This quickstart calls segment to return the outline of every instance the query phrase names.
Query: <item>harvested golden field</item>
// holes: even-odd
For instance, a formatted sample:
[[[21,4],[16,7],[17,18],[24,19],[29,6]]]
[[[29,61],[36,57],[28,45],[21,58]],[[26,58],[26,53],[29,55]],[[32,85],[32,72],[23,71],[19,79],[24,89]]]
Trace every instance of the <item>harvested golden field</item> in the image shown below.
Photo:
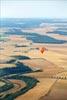
[[[25,22],[23,25],[25,25],[23,29],[23,27],[20,27],[21,24],[16,24],[20,21],[18,19],[18,22],[12,24],[12,26],[3,28],[5,27],[0,28],[0,69],[0,99],[3,100],[44,100],[67,100],[67,39],[65,23],[64,21],[64,27],[62,22],[58,23],[44,23],[42,22],[37,28],[37,24],[33,24],[33,25],[30,23],[26,24],[24,24],[30,21],[28,20],[23,22]],[[13,28],[13,25],[18,25],[17,27],[15,26]],[[8,23],[7,26],[8,26],[10,21],[6,22]],[[31,25],[28,29],[28,26],[29,24]],[[32,18],[31,22],[33,20]],[[24,21],[20,20],[22,21],[20,23]],[[46,26],[41,26],[44,25]]]

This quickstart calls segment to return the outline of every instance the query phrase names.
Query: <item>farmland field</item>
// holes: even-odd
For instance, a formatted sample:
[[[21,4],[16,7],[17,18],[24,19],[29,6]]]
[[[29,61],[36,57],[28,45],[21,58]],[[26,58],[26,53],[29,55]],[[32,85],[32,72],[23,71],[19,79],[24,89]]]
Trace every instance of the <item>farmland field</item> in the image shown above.
[[[67,100],[67,20],[51,19],[29,19],[31,18],[23,19],[10,18],[8,19],[0,19],[1,24],[0,25],[0,100]],[[45,51],[41,52],[41,50],[43,47]]]

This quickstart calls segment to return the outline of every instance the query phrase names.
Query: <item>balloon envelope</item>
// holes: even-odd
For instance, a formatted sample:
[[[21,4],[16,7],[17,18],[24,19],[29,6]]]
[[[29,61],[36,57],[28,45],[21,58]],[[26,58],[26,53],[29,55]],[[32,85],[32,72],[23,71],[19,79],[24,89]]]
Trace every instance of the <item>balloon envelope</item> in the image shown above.
[[[43,55],[44,51],[46,51],[46,48],[44,47],[43,46],[40,50],[40,51]]]

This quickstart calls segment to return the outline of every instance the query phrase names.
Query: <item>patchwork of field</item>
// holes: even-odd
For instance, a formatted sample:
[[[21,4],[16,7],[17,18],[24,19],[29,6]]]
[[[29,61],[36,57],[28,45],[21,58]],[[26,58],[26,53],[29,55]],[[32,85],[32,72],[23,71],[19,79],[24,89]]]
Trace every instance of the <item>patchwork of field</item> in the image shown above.
[[[60,25],[58,21],[58,23],[40,23],[38,27],[38,24],[31,24],[28,21],[28,25],[23,27],[13,26],[16,23],[10,25],[13,25],[11,26],[10,27],[8,22],[7,21],[7,26],[9,26],[9,27],[4,26],[0,27],[0,99],[3,100],[67,100],[67,32],[66,26],[67,26],[66,22],[64,25],[61,21]],[[42,47],[45,47],[46,49],[42,54],[41,51],[40,51]],[[36,27],[34,26],[36,25]],[[61,31],[62,29],[62,33]],[[25,22],[26,24],[26,21]]]

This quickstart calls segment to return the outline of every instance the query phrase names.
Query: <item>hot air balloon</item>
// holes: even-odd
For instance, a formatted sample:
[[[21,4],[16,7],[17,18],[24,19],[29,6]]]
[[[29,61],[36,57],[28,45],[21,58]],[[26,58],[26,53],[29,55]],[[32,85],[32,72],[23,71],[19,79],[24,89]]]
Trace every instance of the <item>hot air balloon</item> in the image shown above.
[[[43,55],[44,51],[48,50],[44,47],[42,47],[41,46],[40,51]]]

